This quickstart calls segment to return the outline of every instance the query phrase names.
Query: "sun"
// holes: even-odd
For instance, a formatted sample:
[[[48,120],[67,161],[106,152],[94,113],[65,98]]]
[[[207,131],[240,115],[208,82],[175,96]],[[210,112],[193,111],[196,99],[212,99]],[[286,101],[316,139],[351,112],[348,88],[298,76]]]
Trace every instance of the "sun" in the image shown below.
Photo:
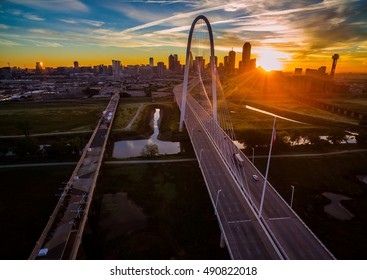
[[[257,65],[261,67],[266,71],[277,70],[281,70],[283,69],[283,65],[282,60],[283,60],[289,57],[288,55],[284,53],[271,48],[263,48],[258,51]]]

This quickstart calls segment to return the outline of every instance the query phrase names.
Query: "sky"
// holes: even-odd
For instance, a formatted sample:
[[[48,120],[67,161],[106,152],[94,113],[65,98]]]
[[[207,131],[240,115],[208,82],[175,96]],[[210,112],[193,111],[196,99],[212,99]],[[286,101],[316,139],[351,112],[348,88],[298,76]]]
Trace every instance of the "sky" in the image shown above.
[[[236,51],[237,64],[241,57],[242,47],[245,42],[250,42],[252,47],[252,58],[257,58],[257,65],[267,70],[293,71],[295,67],[304,68],[317,68],[325,65],[330,72],[333,53],[339,53],[339,58],[336,72],[367,72],[367,0],[270,0],[248,0],[244,1],[230,0],[109,0],[0,0],[0,67],[11,66],[34,68],[36,61],[42,61],[45,67],[72,66],[74,61],[79,61],[79,65],[84,66],[103,64],[110,65],[112,59],[121,60],[123,65],[134,64],[149,64],[149,57],[154,57],[155,64],[160,61],[167,63],[169,54],[178,54],[180,62],[184,64],[189,29],[196,16],[203,15],[208,18],[213,30],[215,53],[221,63],[230,50]],[[203,33],[207,34],[206,29],[201,26]]]

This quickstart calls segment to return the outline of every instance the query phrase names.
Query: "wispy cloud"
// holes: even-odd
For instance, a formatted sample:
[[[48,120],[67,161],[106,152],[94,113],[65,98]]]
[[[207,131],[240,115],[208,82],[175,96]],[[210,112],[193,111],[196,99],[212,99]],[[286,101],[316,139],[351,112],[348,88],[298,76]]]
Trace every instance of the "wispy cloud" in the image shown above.
[[[8,29],[9,27],[9,26],[4,24],[0,24],[0,29]]]
[[[42,18],[36,15],[35,15],[28,13],[24,13],[23,16],[28,19],[30,20],[39,21],[43,21],[46,20]]]
[[[99,27],[105,24],[104,23],[103,21],[90,20],[86,19],[59,19],[59,21],[70,24],[81,24],[79,23],[86,24],[92,26]]]
[[[59,21],[61,21],[65,23],[72,24],[77,24],[78,21],[73,19],[59,19]]]
[[[16,9],[12,9],[11,11],[10,9],[10,13],[15,16],[19,16],[25,18],[29,20],[38,21],[44,21],[45,19],[31,13],[24,12],[20,10]]]
[[[144,29],[151,28],[151,27],[165,24],[169,24],[174,26],[178,26],[183,24],[178,20],[183,20],[187,23],[191,23],[192,19],[196,16],[202,14],[213,12],[215,11],[226,10],[231,9],[229,10],[233,11],[235,6],[237,8],[239,3],[234,3],[230,4],[211,5],[206,7],[207,8],[202,8],[185,12],[177,13],[171,16],[165,17],[140,25],[130,28],[124,30],[124,32],[132,32]],[[130,17],[135,16],[130,11],[125,8],[122,8],[121,11],[123,11]],[[246,5],[242,4],[241,6],[242,8]],[[191,0],[189,4],[192,4]],[[243,1],[239,1],[242,3]]]
[[[6,46],[8,47],[20,45],[19,43],[13,41],[0,39],[0,46]]]
[[[29,41],[32,43],[36,46],[39,47],[47,47],[56,48],[61,47],[64,46],[59,43],[55,42],[39,41]]]
[[[29,7],[41,10],[62,11],[74,11],[85,12],[89,11],[89,8],[82,2],[78,0],[7,0],[7,1],[12,3]]]
[[[81,22],[92,26],[99,27],[101,26],[105,23],[101,21],[89,20],[83,19],[81,20],[79,21]]]

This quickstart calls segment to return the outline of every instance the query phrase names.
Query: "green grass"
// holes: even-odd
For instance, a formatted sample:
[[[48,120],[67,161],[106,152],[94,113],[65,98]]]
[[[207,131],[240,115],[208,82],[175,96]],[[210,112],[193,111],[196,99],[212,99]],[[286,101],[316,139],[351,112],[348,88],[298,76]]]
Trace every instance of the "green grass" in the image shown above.
[[[133,118],[137,111],[139,107],[139,103],[122,103],[120,102],[116,112],[116,115],[113,124],[113,129],[122,129],[126,127],[130,122],[131,119]]]
[[[335,105],[337,105],[350,110],[354,110],[360,112],[367,112],[367,98],[364,96],[348,96],[350,97],[345,97],[325,98],[321,99],[321,101]]]
[[[129,137],[142,138],[150,136],[153,132],[153,127],[152,129],[154,109],[159,108],[161,111],[161,117],[159,121],[159,130],[161,135],[163,134],[167,135],[178,131],[180,113],[178,108],[174,102],[157,102],[155,103],[143,103],[143,107],[136,119],[128,131],[119,132],[115,131],[113,133],[114,137]],[[116,129],[120,129],[126,127],[135,115],[140,104],[136,103],[125,103],[121,104],[120,102],[113,128]]]
[[[93,130],[96,124],[107,104],[109,100],[96,100],[85,99],[81,100],[60,101],[44,102],[0,103],[0,119],[1,135],[21,135],[25,133],[19,128],[19,124],[26,122],[29,126],[31,134],[56,132]]]
[[[305,124],[301,124],[278,118],[277,121],[277,129],[283,130],[306,129],[312,129],[329,128],[333,126],[341,127],[341,122],[345,122],[344,126],[345,128],[350,127],[349,123],[357,124],[359,121],[354,121],[348,118],[295,102],[295,103],[288,101],[283,102],[279,101],[273,103],[261,102],[256,100],[250,102],[240,103],[233,101],[227,101],[228,107],[231,112],[231,120],[236,131],[239,131],[253,129],[271,129],[273,124],[273,117],[268,115],[245,108],[245,104],[274,113],[287,118],[296,120]]]

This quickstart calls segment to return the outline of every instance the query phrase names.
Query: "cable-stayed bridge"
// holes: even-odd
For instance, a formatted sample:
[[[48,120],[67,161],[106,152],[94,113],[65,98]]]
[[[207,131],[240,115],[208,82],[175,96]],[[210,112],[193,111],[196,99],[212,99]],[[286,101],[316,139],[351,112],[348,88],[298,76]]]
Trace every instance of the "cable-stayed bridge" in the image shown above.
[[[197,22],[204,21],[207,27],[210,43],[210,68],[211,83],[207,83],[203,80],[199,65],[195,69],[185,68],[184,83],[174,89],[176,100],[181,110],[180,131],[184,124],[189,135],[207,187],[221,231],[221,244],[226,245],[232,259],[334,259],[334,257],[267,181],[251,162],[234,143],[234,135],[228,111],[223,101],[217,101],[217,75],[214,60],[214,44],[211,26],[207,18],[199,15],[193,22],[190,30],[186,54],[186,65],[190,65],[192,36]]]

